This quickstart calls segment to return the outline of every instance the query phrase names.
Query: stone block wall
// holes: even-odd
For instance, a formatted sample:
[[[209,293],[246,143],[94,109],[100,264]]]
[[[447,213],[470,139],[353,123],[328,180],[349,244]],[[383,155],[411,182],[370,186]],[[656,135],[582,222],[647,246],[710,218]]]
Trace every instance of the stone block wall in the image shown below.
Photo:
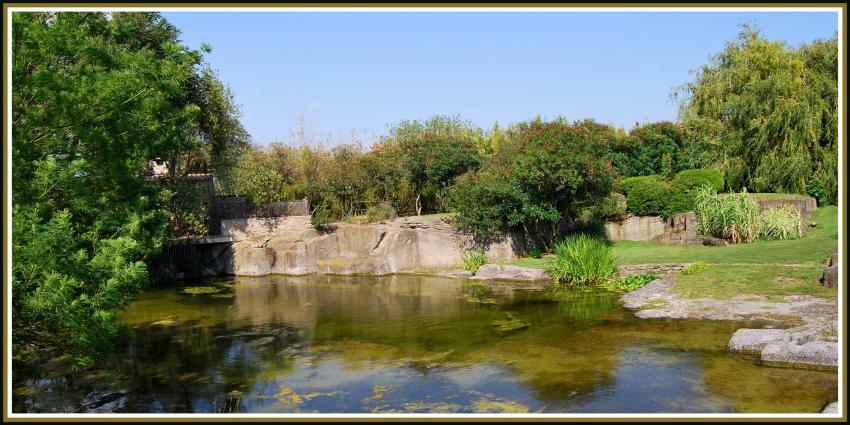
[[[621,222],[608,222],[604,225],[607,238],[612,241],[624,240],[629,241],[652,241],[670,244],[700,244],[703,240],[698,236],[695,213],[689,212],[675,215],[667,219],[657,216],[631,216]]]

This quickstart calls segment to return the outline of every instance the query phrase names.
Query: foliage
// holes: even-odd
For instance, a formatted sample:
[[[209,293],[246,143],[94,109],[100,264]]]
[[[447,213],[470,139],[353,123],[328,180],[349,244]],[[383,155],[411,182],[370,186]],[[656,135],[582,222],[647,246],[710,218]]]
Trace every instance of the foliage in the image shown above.
[[[311,213],[311,223],[315,229],[320,231],[323,230],[325,225],[330,222],[330,210],[325,204],[322,204],[315,206]]]
[[[377,206],[369,207],[367,210],[367,218],[369,222],[375,222],[391,220],[397,217],[396,211],[389,202],[381,201]]]
[[[600,285],[606,282],[610,277],[616,273],[616,267],[613,260],[611,244],[603,239],[583,234],[576,234],[569,237],[555,244],[554,251],[556,258],[549,271],[555,285]]]
[[[156,13],[57,12],[12,13],[12,253],[12,335],[15,346],[63,346],[84,364],[110,351],[112,340],[118,332],[112,312],[125,304],[148,283],[146,263],[168,236],[169,217],[184,221],[181,225],[198,225],[192,205],[174,205],[176,186],[161,187],[145,179],[149,161],[205,147],[202,135],[214,137],[218,127],[200,125],[200,119],[217,115],[194,101],[202,97],[191,89],[201,77],[202,54],[178,43],[177,30]]]
[[[796,208],[786,205],[779,207],[773,208],[763,211],[760,216],[760,237],[765,239],[774,240],[796,239],[802,237],[803,229],[803,222],[802,217]]]
[[[471,250],[461,255],[461,259],[462,263],[461,267],[465,270],[477,272],[479,268],[483,265],[488,263],[488,259],[485,253],[481,250]]]
[[[693,210],[696,190],[704,186],[708,187],[715,191],[719,191],[723,189],[724,185],[723,174],[716,170],[706,168],[681,171],[674,176],[671,183],[671,189],[665,209],[666,216]]]
[[[542,258],[542,253],[540,249],[536,247],[533,247],[529,252],[528,256],[531,258],[538,259]]]
[[[443,190],[452,182],[455,177],[469,170],[480,166],[482,159],[479,153],[483,138],[483,132],[472,124],[453,117],[437,115],[425,121],[403,121],[391,128],[388,136],[382,137],[376,151],[384,158],[383,165],[388,171],[387,178],[400,182],[405,181],[413,186],[413,208],[408,210],[405,205],[398,205],[401,211],[418,214],[443,211],[441,198]]]
[[[512,143],[503,145],[480,170],[466,173],[457,179],[449,194],[452,209],[457,213],[457,223],[460,228],[469,230],[479,237],[487,237],[493,230],[506,228],[519,229],[533,238],[556,233],[556,225],[561,219],[577,217],[579,212],[594,205],[600,200],[609,196],[613,185],[614,171],[604,158],[608,143],[617,133],[609,127],[590,121],[569,123],[562,119],[549,122],[537,120],[519,125],[515,128]]]
[[[653,215],[666,215],[668,211],[667,205],[671,190],[670,184],[658,176],[654,175],[648,176],[630,177],[622,180],[617,183],[617,187],[626,194],[627,211],[633,214],[642,216]]]
[[[697,273],[702,270],[704,270],[707,266],[706,262],[699,261],[689,265],[681,270],[680,274],[684,276],[691,275]]]
[[[711,62],[697,71],[694,81],[682,86],[679,94],[683,96],[681,115],[684,122],[697,136],[718,149],[717,162],[724,174],[727,186],[733,190],[748,188],[759,192],[806,193],[808,187],[821,187],[823,204],[837,201],[837,183],[838,63],[837,34],[828,40],[819,40],[795,49],[780,42],[772,42],[762,37],[756,29],[745,26],[737,40],[729,43]]]
[[[733,243],[748,243],[758,240],[760,233],[760,216],[756,202],[745,190],[739,193],[731,193],[720,196],[708,186],[698,189],[694,203],[699,231],[703,234],[729,240]]]
[[[615,138],[611,146],[610,158],[614,167],[621,176],[628,177],[651,175],[658,175],[669,178],[678,171],[701,167],[705,164],[708,157],[706,147],[682,125],[668,122],[657,122],[635,127],[628,134]]]
[[[657,278],[654,274],[637,274],[633,275],[628,275],[604,284],[603,286],[608,290],[629,292],[643,287],[650,282]]]

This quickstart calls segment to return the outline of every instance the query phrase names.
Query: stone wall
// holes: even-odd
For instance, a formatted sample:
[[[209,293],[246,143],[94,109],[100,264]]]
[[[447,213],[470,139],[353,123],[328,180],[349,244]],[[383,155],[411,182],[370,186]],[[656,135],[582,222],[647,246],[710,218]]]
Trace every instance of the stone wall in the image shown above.
[[[696,216],[691,212],[674,215],[667,219],[657,216],[631,216],[621,222],[608,222],[604,225],[607,238],[612,241],[626,240],[631,241],[652,241],[670,244],[701,244],[702,240],[697,233]]]
[[[812,212],[817,209],[817,204],[816,199],[811,197],[798,195],[788,195],[788,197],[784,199],[760,199],[756,196],[756,202],[760,211],[785,206],[790,206],[796,209],[801,215],[804,220],[806,220],[810,217]]]
[[[666,273],[679,272],[691,264],[689,263],[668,263],[666,264],[650,264],[628,265],[623,265],[618,267],[618,271],[621,276],[652,274],[662,274]]]
[[[316,273],[323,274],[365,274],[382,275],[423,269],[455,267],[460,263],[461,254],[473,248],[484,249],[491,260],[498,261],[513,259],[526,251],[523,239],[517,235],[497,235],[493,242],[482,243],[455,231],[445,218],[432,216],[406,217],[382,223],[364,224],[337,223],[330,226],[332,230],[321,234],[311,225],[309,216],[289,216],[287,217],[235,219],[222,221],[222,234],[232,238],[233,263],[231,273],[238,275],[256,275],[277,274],[300,275]]]

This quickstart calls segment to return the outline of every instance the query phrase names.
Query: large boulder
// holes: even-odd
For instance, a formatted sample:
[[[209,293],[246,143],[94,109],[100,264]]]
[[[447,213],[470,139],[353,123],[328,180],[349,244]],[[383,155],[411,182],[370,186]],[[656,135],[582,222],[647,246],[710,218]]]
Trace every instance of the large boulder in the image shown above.
[[[836,248],[833,253],[824,271],[820,280],[821,284],[826,287],[829,288],[837,289],[839,285],[838,266],[838,254]]]
[[[283,274],[296,275],[315,273],[346,274],[373,274],[378,275],[427,269],[456,267],[460,263],[462,254],[474,248],[483,249],[490,260],[501,261],[515,258],[524,248],[522,238],[516,235],[495,234],[492,242],[483,244],[468,235],[457,232],[445,218],[431,216],[402,218],[382,223],[366,224],[338,223],[328,227],[333,230],[323,234],[314,229],[308,217],[293,216],[262,219],[258,218],[234,220],[224,220],[222,224],[224,233],[233,239],[231,273],[241,275]]]

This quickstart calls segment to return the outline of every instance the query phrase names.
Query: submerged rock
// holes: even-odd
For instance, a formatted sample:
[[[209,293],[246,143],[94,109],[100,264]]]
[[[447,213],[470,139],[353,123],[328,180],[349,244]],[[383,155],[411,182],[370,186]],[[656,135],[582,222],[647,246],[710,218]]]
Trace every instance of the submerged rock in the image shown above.
[[[455,278],[469,278],[473,276],[473,273],[470,271],[462,269],[450,269],[452,270],[447,270],[437,273],[437,276]]]
[[[528,281],[544,280],[550,278],[546,270],[507,265],[491,264],[486,264],[481,266],[472,279],[484,280],[485,279],[519,280]]]

